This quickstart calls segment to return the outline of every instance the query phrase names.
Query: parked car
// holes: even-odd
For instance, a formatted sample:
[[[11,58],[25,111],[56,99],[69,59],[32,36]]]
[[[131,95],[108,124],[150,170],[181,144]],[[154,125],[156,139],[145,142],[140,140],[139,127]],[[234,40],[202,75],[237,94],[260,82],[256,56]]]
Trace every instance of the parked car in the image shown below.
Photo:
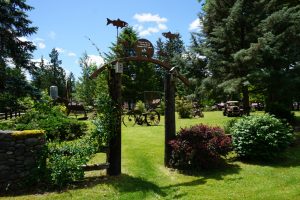
[[[232,116],[242,116],[243,112],[243,110],[241,106],[240,105],[239,101],[227,101],[225,104],[223,114],[225,116],[231,117]]]

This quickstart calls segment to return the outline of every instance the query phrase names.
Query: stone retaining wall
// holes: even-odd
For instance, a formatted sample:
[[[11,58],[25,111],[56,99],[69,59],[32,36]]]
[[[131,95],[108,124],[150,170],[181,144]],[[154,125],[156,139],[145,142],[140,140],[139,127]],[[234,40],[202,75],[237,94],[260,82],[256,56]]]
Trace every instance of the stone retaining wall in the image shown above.
[[[41,161],[42,152],[45,146],[45,136],[44,132],[39,130],[23,131],[0,131],[0,191],[7,190],[20,186],[24,182],[33,178],[33,172],[37,171],[37,167]]]

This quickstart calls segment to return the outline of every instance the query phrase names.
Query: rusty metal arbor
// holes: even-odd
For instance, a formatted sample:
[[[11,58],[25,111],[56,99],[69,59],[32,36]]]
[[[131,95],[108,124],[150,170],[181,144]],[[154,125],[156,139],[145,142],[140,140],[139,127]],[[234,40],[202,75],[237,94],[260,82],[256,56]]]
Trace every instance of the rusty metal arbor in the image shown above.
[[[116,59],[109,63],[107,63],[100,68],[95,71],[91,76],[91,78],[97,77],[101,72],[107,69],[109,70],[109,77],[108,81],[109,87],[109,92],[112,99],[114,103],[116,108],[121,111],[121,73],[123,72],[123,67],[122,63],[128,61],[147,62],[159,65],[160,66],[167,71],[165,78],[164,88],[165,98],[165,143],[164,162],[165,166],[168,166],[171,154],[171,149],[169,145],[168,146],[169,141],[175,138],[176,127],[175,118],[175,77],[179,78],[184,84],[188,86],[189,84],[188,80],[185,77],[178,73],[174,67],[172,68],[169,64],[152,58],[154,51],[153,44],[152,46],[151,42],[145,39],[139,39],[136,44],[133,50],[135,52],[135,56],[120,58]],[[119,115],[113,124],[116,124],[115,131],[115,137],[110,140],[108,153],[107,158],[108,164],[109,162],[109,167],[107,171],[109,175],[117,175],[121,174],[121,115],[122,111]],[[118,28],[121,27],[127,26],[127,23],[119,19],[114,21],[113,20],[107,21],[109,22]],[[171,40],[178,35],[170,32],[162,34],[167,38]],[[109,66],[116,66],[113,68],[109,68]],[[117,25],[120,23],[121,26]]]

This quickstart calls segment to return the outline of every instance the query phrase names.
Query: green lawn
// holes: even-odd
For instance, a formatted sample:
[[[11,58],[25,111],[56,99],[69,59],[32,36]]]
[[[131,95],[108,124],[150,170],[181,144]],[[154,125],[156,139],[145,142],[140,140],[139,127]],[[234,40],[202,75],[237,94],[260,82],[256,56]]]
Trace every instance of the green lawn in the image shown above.
[[[299,142],[289,149],[284,158],[277,162],[272,164],[252,163],[244,163],[237,161],[229,161],[229,166],[225,169],[218,170],[207,172],[204,171],[187,175],[181,174],[176,171],[165,168],[163,164],[164,148],[164,128],[162,120],[160,125],[155,127],[140,126],[128,127],[122,127],[122,175],[117,177],[110,177],[104,176],[104,172],[94,171],[86,174],[86,180],[62,192],[51,192],[39,194],[27,194],[22,196],[6,197],[0,199],[107,199],[129,199],[131,200],[140,199],[235,199],[300,199],[300,146]],[[206,112],[204,118],[192,119],[177,119],[177,129],[199,123],[223,126],[229,118],[223,116],[221,112]],[[98,154],[91,162],[100,162],[106,159],[103,154]]]

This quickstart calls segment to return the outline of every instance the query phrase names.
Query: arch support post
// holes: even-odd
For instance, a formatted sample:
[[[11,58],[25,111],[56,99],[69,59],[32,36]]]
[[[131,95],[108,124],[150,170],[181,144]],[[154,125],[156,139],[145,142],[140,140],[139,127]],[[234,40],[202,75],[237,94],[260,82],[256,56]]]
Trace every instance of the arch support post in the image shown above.
[[[113,105],[116,109],[117,115],[115,122],[111,122],[111,129],[115,131],[114,136],[110,141],[109,146],[109,150],[107,154],[107,162],[109,163],[109,167],[107,171],[108,175],[112,176],[116,176],[121,174],[121,113],[122,115],[121,108],[121,103],[122,105],[121,96],[121,73],[116,73],[114,69],[110,69],[109,88],[110,95],[112,99]]]
[[[171,146],[169,145],[169,141],[173,139],[175,139],[176,128],[175,117],[175,81],[172,73],[168,72],[165,75],[164,91],[165,93],[165,144],[164,161],[164,165],[169,168],[169,163],[171,156]]]

